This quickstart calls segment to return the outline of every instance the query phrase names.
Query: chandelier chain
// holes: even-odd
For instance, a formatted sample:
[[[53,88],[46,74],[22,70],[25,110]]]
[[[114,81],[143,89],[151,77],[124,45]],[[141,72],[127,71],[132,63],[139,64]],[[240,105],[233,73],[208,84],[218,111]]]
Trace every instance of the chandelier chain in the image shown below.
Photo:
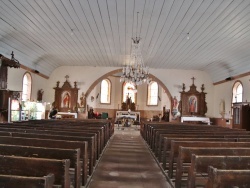
[[[124,82],[131,83],[136,85],[140,85],[143,83],[147,83],[148,85],[151,81],[151,78],[149,78],[149,68],[144,66],[144,64],[141,51],[140,48],[140,40],[141,38],[137,36],[138,18],[138,13],[140,12],[137,12],[137,18],[136,37],[134,38],[132,38],[132,51],[130,57],[130,64],[126,66],[123,67],[122,74],[120,78],[120,82]]]

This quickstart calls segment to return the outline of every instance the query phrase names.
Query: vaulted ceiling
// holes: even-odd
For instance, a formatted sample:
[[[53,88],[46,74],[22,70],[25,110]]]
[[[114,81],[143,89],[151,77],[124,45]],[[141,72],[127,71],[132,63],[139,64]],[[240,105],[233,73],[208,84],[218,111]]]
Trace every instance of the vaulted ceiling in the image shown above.
[[[228,77],[250,72],[250,0],[245,0],[0,0],[0,53],[8,58],[13,50],[15,57],[22,64],[32,69],[37,70],[48,77],[55,68],[65,65],[74,66],[78,65],[82,66],[121,67],[129,63],[132,42],[131,38],[137,36],[141,38],[141,49],[145,65],[157,69],[186,69],[207,71],[211,76],[214,83],[220,81]]]

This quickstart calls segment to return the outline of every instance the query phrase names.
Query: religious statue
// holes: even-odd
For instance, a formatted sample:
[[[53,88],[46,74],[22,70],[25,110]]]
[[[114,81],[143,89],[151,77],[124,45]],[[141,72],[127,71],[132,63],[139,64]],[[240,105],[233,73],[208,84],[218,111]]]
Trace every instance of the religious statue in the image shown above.
[[[174,98],[172,100],[172,111],[173,119],[175,119],[180,115],[179,112],[178,108],[179,104],[178,100],[177,99],[175,95]]]
[[[86,103],[86,97],[83,91],[82,94],[80,98],[80,107],[85,107]]]
[[[44,93],[43,89],[39,89],[41,90],[38,90],[37,95],[37,101],[41,102],[43,97],[43,93]]]
[[[122,107],[121,105],[123,111],[124,110],[129,110],[130,108],[131,111],[135,111],[135,103],[133,102],[132,101],[131,97],[129,96],[129,92],[126,98],[126,101],[122,103]]]

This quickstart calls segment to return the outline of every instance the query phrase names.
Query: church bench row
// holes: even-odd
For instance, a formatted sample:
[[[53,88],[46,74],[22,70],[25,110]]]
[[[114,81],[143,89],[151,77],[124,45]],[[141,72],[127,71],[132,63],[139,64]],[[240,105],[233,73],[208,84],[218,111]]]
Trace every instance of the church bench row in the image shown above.
[[[104,139],[101,128],[94,128],[92,129],[91,127],[77,128],[69,128],[71,127],[66,128],[56,125],[55,125],[52,127],[47,126],[47,128],[46,128],[43,126],[35,126],[31,124],[12,124],[11,126],[7,124],[5,125],[0,125],[0,130],[5,131],[7,127],[7,129],[12,129],[14,132],[15,130],[17,131],[20,129],[25,129],[26,132],[32,133],[32,131],[39,131],[39,130],[43,133],[45,132],[49,134],[58,133],[59,133],[62,135],[69,134],[67,133],[72,133],[73,135],[71,136],[79,136],[78,132],[79,133],[85,133],[87,137],[88,136],[94,136],[95,138],[94,137],[95,142],[93,142],[95,150],[97,150],[97,152],[96,154],[94,150],[93,153],[94,156],[95,154],[95,158],[98,158],[102,149],[103,149],[101,143],[104,143]],[[91,149],[91,144],[90,147]]]
[[[46,125],[46,121],[35,127],[31,122],[26,123],[7,124],[6,127],[0,125],[0,129],[4,130],[7,132],[1,131],[2,136],[6,134],[14,139],[14,137],[19,136],[17,137],[34,138],[37,140],[37,138],[42,139],[42,143],[43,141],[48,139],[63,140],[82,141],[92,139],[87,137],[87,136],[91,137],[91,134],[96,134],[100,136],[97,138],[104,138],[103,130],[103,126],[99,125],[96,128],[94,124],[77,126],[72,126],[73,122],[72,121],[70,126],[66,121],[63,122],[64,126],[59,125],[59,126],[54,124],[60,121],[54,121],[52,126]],[[89,162],[89,175],[91,175],[93,171],[93,167],[97,159],[97,153],[100,154],[96,150],[98,143],[92,141],[87,143],[91,143],[95,148],[94,152],[96,153],[94,159],[92,158]],[[86,170],[88,161],[83,158],[81,158],[83,162],[82,169],[82,182],[85,186],[87,179],[87,174]],[[105,146],[104,139],[102,139],[102,143],[103,147]],[[99,143],[99,150],[103,149],[100,145]],[[85,134],[86,137],[81,137]],[[14,130],[16,132],[9,132]],[[44,147],[47,147],[45,143]],[[68,134],[74,134],[73,135]],[[85,123],[80,123],[83,124]],[[22,138],[17,138],[20,139]],[[82,153],[81,156],[82,157]]]
[[[228,170],[215,168],[211,166],[209,166],[208,169],[208,180],[205,187],[208,188],[221,188],[238,187],[242,187],[242,188],[246,187],[250,187],[250,170]]]
[[[250,141],[249,139],[245,138],[239,138],[239,135],[234,136],[238,139],[232,138],[232,141],[237,141],[235,140],[240,141],[241,139],[241,141],[245,140],[243,141]],[[196,140],[197,140],[197,136],[199,135],[193,135],[193,139]],[[180,140],[184,138],[182,138],[175,138],[175,140]],[[228,139],[224,138],[224,139],[229,141],[231,139]],[[203,137],[206,137],[204,134]],[[171,172],[171,168],[170,171],[168,172]],[[184,136],[182,135],[181,135],[182,137]],[[191,137],[190,139],[192,139]]]
[[[237,134],[233,135],[226,135],[219,137],[221,136],[212,136],[208,134],[210,133],[201,133],[197,135],[193,134],[189,135],[174,135],[176,136],[171,135],[171,134],[165,137],[164,136],[164,141],[162,155],[161,154],[158,158],[158,161],[162,162],[162,166],[165,171],[166,169],[166,162],[169,158],[171,149],[171,142],[174,141],[209,141],[228,142],[248,142],[250,141],[250,137],[248,138],[238,138],[241,136]],[[177,149],[179,148],[174,148]],[[176,152],[178,152],[177,150]]]
[[[29,121],[30,124],[34,126],[38,126],[39,125],[47,127],[54,127],[54,125],[58,125],[57,126],[69,128],[70,127],[78,128],[89,127],[93,128],[95,127],[100,128],[101,126],[104,130],[104,139],[106,144],[107,142],[114,132],[114,125],[111,120],[104,120],[91,119],[93,120],[87,119],[82,120],[76,119],[78,120],[73,119],[75,120],[59,120],[61,121],[49,120]],[[27,122],[22,122],[19,124],[24,124]]]
[[[68,131],[79,131],[84,132],[82,131],[93,133],[93,132],[97,134],[98,139],[98,143],[97,148],[98,146],[98,151],[97,155],[99,155],[109,139],[112,135],[113,134],[107,134],[109,131],[109,122],[104,123],[102,122],[92,122],[92,123],[88,121],[86,123],[81,121],[80,122],[76,121],[70,122],[72,121],[48,121],[42,120],[44,121],[33,121],[16,123],[11,126],[20,127],[24,127],[28,129],[37,129],[46,131],[47,129],[51,130]],[[5,125],[8,126],[9,128],[9,125]]]
[[[250,135],[247,135],[236,132],[230,132],[220,130],[217,133],[213,131],[196,131],[198,132],[190,131],[186,131],[182,133],[179,132],[179,133],[170,132],[166,134],[160,134],[160,138],[157,144],[156,142],[155,145],[154,149],[152,149],[156,156],[159,160],[160,161],[162,160],[162,156],[164,151],[164,140],[166,137],[171,138],[171,137],[182,138],[219,138],[230,139],[234,138],[236,142],[236,140],[240,137],[243,137],[250,138]]]
[[[80,159],[82,163],[82,168],[81,166],[82,172],[82,185],[86,184],[87,180],[88,159],[87,156],[87,142],[79,141],[68,141],[62,140],[44,139],[30,138],[14,137],[4,136],[0,136],[0,144],[16,145],[25,146],[44,147],[48,148],[52,148],[71,149],[76,149],[80,148]]]
[[[249,141],[249,132],[244,131],[240,130],[236,130],[227,129],[223,128],[221,129],[217,129],[216,132],[210,128],[204,128],[204,126],[196,126],[194,131],[189,125],[177,126],[170,125],[170,127],[168,123],[168,125],[164,127],[161,125],[154,125],[155,129],[149,128],[147,129],[151,131],[149,135],[149,133],[142,132],[146,138],[149,145],[151,144],[151,148],[154,148],[154,152],[160,156],[161,151],[160,146],[157,146],[156,138],[162,135],[162,139],[164,140],[164,147],[164,151],[166,146],[168,146],[168,150],[170,150],[169,161],[169,168],[168,174],[173,177],[173,169],[174,165],[173,165],[176,160],[176,154],[172,151],[173,149],[172,142],[179,142],[176,140],[183,140],[183,142],[189,142],[188,139],[192,140],[203,140],[203,144],[197,147],[203,148],[205,142],[210,141],[207,139],[217,139],[217,142],[211,145],[211,147],[231,147],[230,146],[232,142],[233,147],[250,147]],[[248,143],[238,143],[235,145],[235,141],[243,141]],[[180,178],[176,180],[176,187],[180,187],[178,184]],[[191,147],[196,147],[197,141],[190,146]],[[225,141],[230,141],[228,146],[227,146]],[[179,166],[177,163],[177,173],[179,170]],[[225,140],[223,142],[218,140],[223,139]],[[155,139],[150,138],[151,135]],[[174,136],[173,139],[169,137]],[[209,138],[203,138],[205,137],[211,137]],[[244,152],[243,155],[247,155]],[[223,144],[218,144],[221,142]],[[187,138],[182,138],[185,137]]]
[[[18,126],[10,125],[12,126],[6,125],[8,127],[0,126],[0,131],[6,131],[6,127],[8,132],[9,131],[14,132],[21,132],[39,134],[48,134],[59,135],[72,136],[76,136],[78,137],[80,136],[89,137],[93,135],[95,138],[96,136],[95,134],[99,135],[99,131],[101,130],[94,130],[90,129],[90,126],[87,130],[83,128],[74,128],[76,127],[69,129],[63,129],[59,126],[47,127],[48,128],[30,126],[29,125],[23,126],[25,125]],[[90,173],[92,173],[93,168],[93,164],[94,166],[96,161],[99,158],[100,154],[103,149],[104,145],[104,140],[100,140],[100,136],[94,139],[96,140],[97,139],[98,140],[94,142],[92,141],[89,142],[89,147],[90,167]]]
[[[164,150],[163,155],[162,166],[165,171],[166,169],[167,161],[170,161],[171,150],[172,144],[171,146],[172,141],[184,141],[182,142],[191,141],[214,142],[235,142],[235,139],[233,138],[218,138],[208,137],[208,139],[205,135],[203,138],[189,137],[179,138],[181,137],[165,137]]]
[[[200,126],[194,125],[196,126],[188,125],[184,125],[186,126],[175,124],[174,125],[170,124],[163,125],[161,124],[157,125],[155,124],[153,125],[149,124],[147,129],[146,138],[144,138],[154,151],[155,142],[156,143],[158,143],[159,135],[160,134],[166,133],[170,133],[189,132],[199,132],[201,131],[206,132],[207,130],[215,132],[217,132],[220,130],[222,130],[224,132],[229,132],[232,130],[225,128],[218,127],[204,126]]]
[[[152,126],[152,130],[150,135],[150,139],[148,142],[150,146],[151,144],[152,149],[155,150],[157,144],[159,144],[160,139],[160,135],[164,134],[168,134],[173,133],[171,134],[177,133],[177,134],[181,133],[184,134],[192,133],[197,133],[202,132],[207,133],[205,132],[215,135],[219,135],[217,134],[221,132],[225,132],[228,134],[232,134],[236,133],[239,134],[250,135],[250,133],[249,132],[232,130],[227,128],[215,127],[208,126],[206,127],[200,126],[202,127],[192,126],[186,126],[185,130],[184,128],[180,129],[180,127],[175,125],[176,126],[167,126],[160,128],[157,127],[153,128]]]
[[[197,186],[201,185],[201,186],[206,184],[208,179],[207,177],[208,169],[209,166],[213,166],[213,167],[221,169],[236,170],[248,170],[250,169],[250,165],[249,160],[250,162],[250,156],[214,156],[212,155],[208,156],[192,155],[191,166],[189,169],[188,176],[188,188],[194,188]],[[197,176],[199,173],[200,177]]]
[[[92,174],[96,159],[96,150],[95,146],[94,137],[89,133],[84,133],[80,132],[74,133],[76,132],[51,131],[47,131],[37,130],[22,128],[1,128],[0,126],[0,136],[20,137],[34,138],[49,139],[63,140],[72,141],[86,141],[87,143],[88,159],[89,163],[88,167],[89,175]]]
[[[229,130],[231,129],[217,126],[212,126],[202,125],[194,124],[196,125],[190,124],[180,124],[174,123],[176,124],[166,123],[161,123],[143,122],[141,125],[141,134],[146,141],[147,139],[147,142],[150,142],[150,140],[154,139],[154,133],[153,135],[154,130],[173,130],[177,131],[186,130],[206,130],[208,129],[213,130],[217,130],[222,129],[226,131],[231,131]],[[243,130],[238,130],[241,131]]]
[[[156,129],[154,137],[156,138],[152,141],[152,149],[158,154],[159,150],[163,148],[162,147],[163,139],[165,135],[174,134],[182,134],[183,136],[194,133],[194,134],[199,135],[199,133],[203,133],[201,135],[205,134],[213,136],[223,137],[224,135],[228,135],[228,136],[237,134],[238,135],[245,135],[250,137],[250,136],[249,132],[232,130],[228,129],[213,129],[209,128],[207,129],[185,130],[175,130],[174,128],[170,130],[157,130]]]
[[[56,185],[60,185],[64,188],[69,188],[70,186],[69,169],[70,164],[70,160],[66,159],[61,160],[51,159],[40,158],[40,159],[35,158],[23,157],[12,156],[0,155],[0,174],[5,175],[10,175],[24,176],[33,177],[35,176],[40,177],[45,176],[51,173],[55,175],[55,180],[54,184]]]
[[[221,130],[222,131],[218,131],[217,133],[213,131],[201,132],[203,131],[197,132],[189,132],[185,131],[184,133],[173,133],[169,132],[168,134],[160,134],[160,138],[158,143],[156,145],[155,154],[159,159],[159,161],[162,161],[162,157],[164,150],[164,140],[166,137],[171,138],[179,138],[177,137],[186,138],[218,138],[233,139],[236,141],[244,138],[249,139],[250,137],[250,135],[242,133],[234,132],[235,131],[229,132],[225,132]]]
[[[179,151],[178,158],[176,164],[175,186],[176,187],[181,187],[183,181],[182,180],[183,175],[186,175],[190,166],[193,153],[195,155],[210,155],[214,156],[218,155],[231,156],[250,156],[250,148],[235,148],[231,147],[227,148],[220,147],[216,148],[212,147],[205,148],[201,147],[181,147],[183,146],[179,147]]]
[[[208,135],[205,137],[218,138],[234,138],[243,137],[250,138],[250,134],[248,132],[244,131],[237,131],[226,128],[222,128],[207,126],[208,127],[200,126],[195,125],[197,126],[184,125],[186,126],[180,125],[172,125],[168,124],[164,126],[162,124],[158,125],[160,126],[154,125],[152,126],[160,127],[164,127],[160,129],[155,129],[158,130],[154,133],[157,134],[158,132],[158,137],[160,137],[159,139],[155,139],[158,141],[152,141],[152,139],[148,139],[148,143],[152,149],[152,150],[158,158],[161,163],[162,159],[164,141],[163,141],[166,136],[170,137],[170,134],[177,137],[187,137],[191,137],[193,136],[188,136],[193,134],[194,137],[201,137],[204,135]],[[154,134],[150,136],[154,137]],[[191,131],[189,128],[192,128]],[[193,131],[192,129],[196,128]]]
[[[76,188],[80,188],[81,184],[81,172],[80,153],[80,149],[65,149],[53,148],[37,147],[18,145],[10,145],[0,144],[0,155],[20,156],[23,157],[41,158],[54,159],[61,159],[59,160],[65,159],[69,159],[70,161],[70,168],[74,168],[74,183],[75,181],[74,187]]]
[[[250,147],[250,142],[217,142],[199,141],[178,141],[172,140],[171,143],[171,149],[169,159],[169,169],[168,173],[169,177],[173,177],[174,163],[176,160],[178,156],[179,147],[181,146],[186,147],[202,147],[200,148],[209,147]]]
[[[52,188],[54,184],[55,179],[54,174],[50,174],[40,177],[35,177],[29,176],[31,177],[26,176],[8,175],[4,175],[0,174],[0,187],[9,187],[22,188],[26,187],[39,188]]]

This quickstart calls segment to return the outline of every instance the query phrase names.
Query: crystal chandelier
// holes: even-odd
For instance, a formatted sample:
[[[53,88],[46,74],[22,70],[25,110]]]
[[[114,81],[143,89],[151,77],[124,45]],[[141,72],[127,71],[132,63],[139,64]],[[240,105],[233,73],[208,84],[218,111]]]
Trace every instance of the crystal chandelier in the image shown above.
[[[130,65],[123,67],[122,74],[120,78],[120,82],[124,82],[131,83],[137,85],[142,85],[140,84],[145,83],[149,84],[151,80],[151,78],[149,78],[149,68],[144,66],[144,65],[140,49],[140,38],[138,37],[134,37],[136,38],[132,38],[133,42],[132,47],[131,57],[131,61]]]

